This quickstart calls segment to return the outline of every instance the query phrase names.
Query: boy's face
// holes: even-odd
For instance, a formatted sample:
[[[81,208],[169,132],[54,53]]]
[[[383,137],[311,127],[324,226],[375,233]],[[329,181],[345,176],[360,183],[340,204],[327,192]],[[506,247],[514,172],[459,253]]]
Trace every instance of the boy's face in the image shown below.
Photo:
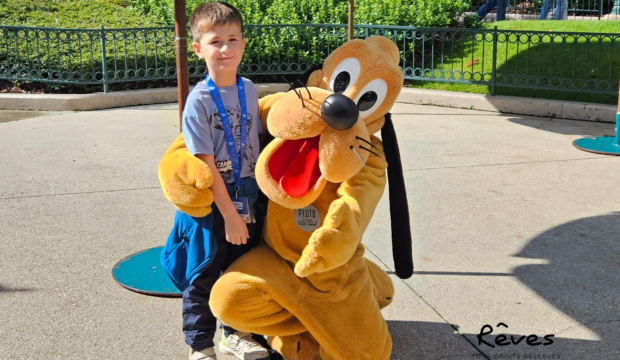
[[[235,23],[227,23],[229,24],[218,25],[213,27],[207,31],[201,32],[200,43],[193,42],[192,46],[199,58],[204,58],[210,71],[236,71],[237,68],[241,61],[246,42],[242,35],[240,26]]]

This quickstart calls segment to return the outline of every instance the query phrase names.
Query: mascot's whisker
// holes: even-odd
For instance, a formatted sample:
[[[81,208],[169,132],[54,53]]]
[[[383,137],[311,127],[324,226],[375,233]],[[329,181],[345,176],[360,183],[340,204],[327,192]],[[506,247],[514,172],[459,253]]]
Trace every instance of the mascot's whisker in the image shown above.
[[[310,92],[306,85],[306,84],[303,83],[298,79],[295,80],[300,83],[307,91],[309,96],[309,99],[312,100],[312,97]]]
[[[365,162],[363,160],[361,156],[353,146],[350,146],[350,149],[354,151],[364,166],[365,167],[367,166]]]
[[[302,103],[302,107],[305,108],[305,104],[303,98],[302,94],[301,96],[301,91],[299,92],[295,89],[293,83],[290,83],[286,78],[282,77],[283,80],[291,86],[291,89],[288,90],[290,91],[292,89],[301,101]],[[310,94],[309,90],[308,93],[309,94]],[[308,90],[307,87],[306,90]],[[310,98],[311,100],[311,95]]]
[[[365,150],[369,152],[382,159],[383,159],[380,155],[371,150],[360,145],[358,147],[361,149]]]
[[[360,140],[366,143],[372,147],[373,148],[379,151],[379,149],[370,142],[358,136],[356,136],[356,139]]]
[[[300,100],[301,100],[302,106],[304,108],[305,108],[305,104],[303,98],[302,94],[301,96],[301,91],[298,93],[296,89],[293,89],[293,90],[297,95]]]

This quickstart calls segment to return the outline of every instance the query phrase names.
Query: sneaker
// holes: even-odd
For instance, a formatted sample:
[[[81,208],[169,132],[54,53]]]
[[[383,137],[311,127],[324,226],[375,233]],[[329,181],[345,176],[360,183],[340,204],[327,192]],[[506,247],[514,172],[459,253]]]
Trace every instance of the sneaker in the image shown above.
[[[222,333],[222,339],[219,345],[219,351],[223,353],[235,355],[239,360],[269,360],[270,358],[269,352],[257,342],[253,340],[250,333],[236,332],[226,337],[224,333]]]
[[[199,351],[195,351],[192,349],[190,349],[189,360],[217,360],[217,356],[213,347],[208,347],[210,348],[206,348]]]

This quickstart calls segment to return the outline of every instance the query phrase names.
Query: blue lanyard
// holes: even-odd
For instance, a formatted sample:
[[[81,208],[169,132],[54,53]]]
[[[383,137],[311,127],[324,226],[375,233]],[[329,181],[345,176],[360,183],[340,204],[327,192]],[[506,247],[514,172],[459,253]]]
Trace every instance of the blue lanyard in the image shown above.
[[[240,151],[238,153],[234,136],[228,116],[219,92],[212,79],[208,74],[205,79],[205,83],[218,110],[222,121],[231,162],[233,167],[233,172],[235,180],[235,189],[237,193],[240,185],[241,169],[246,148],[247,126],[247,107],[243,81],[241,77],[237,74],[237,86],[239,99],[242,115],[241,121],[240,142]]]

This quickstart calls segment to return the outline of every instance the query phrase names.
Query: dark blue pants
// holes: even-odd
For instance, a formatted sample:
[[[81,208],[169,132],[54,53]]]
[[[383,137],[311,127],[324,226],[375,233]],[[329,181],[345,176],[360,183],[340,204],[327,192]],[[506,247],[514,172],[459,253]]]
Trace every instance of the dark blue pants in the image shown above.
[[[217,328],[217,321],[209,306],[209,299],[212,288],[222,272],[226,270],[234,261],[258,244],[261,234],[264,221],[264,210],[259,201],[254,201],[254,208],[256,223],[247,225],[250,237],[246,245],[235,245],[226,241],[224,219],[214,203],[213,212],[214,216],[213,233],[218,245],[218,251],[212,263],[189,286],[183,293],[183,331],[185,335],[187,344],[197,351],[214,346],[213,338]],[[224,330],[230,333],[236,330],[224,326]]]
[[[496,21],[500,21],[505,20],[505,15],[509,0],[487,0],[479,9],[477,13],[478,17],[482,20],[486,15],[496,7],[497,7]]]

